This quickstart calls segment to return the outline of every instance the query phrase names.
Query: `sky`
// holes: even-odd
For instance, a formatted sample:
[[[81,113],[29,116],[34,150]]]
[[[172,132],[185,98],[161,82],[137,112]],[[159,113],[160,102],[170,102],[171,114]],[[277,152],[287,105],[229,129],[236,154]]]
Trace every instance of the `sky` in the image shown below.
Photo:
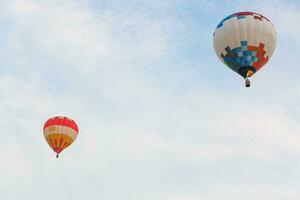
[[[193,0],[0,0],[0,189],[1,199],[9,200],[96,199],[119,200],[251,200],[255,199],[274,200],[298,200],[300,196],[300,112],[299,63],[300,41],[299,37],[300,1],[284,0],[225,0],[221,1]],[[237,11],[254,11],[262,14],[271,20],[277,32],[277,47],[269,63],[252,78],[252,88],[245,88],[243,79],[220,62],[213,50],[212,35],[218,23],[225,17]],[[44,122],[49,118],[57,115],[68,116],[76,121],[79,127],[79,134],[75,142],[56,159],[55,154],[45,141],[42,130]]]

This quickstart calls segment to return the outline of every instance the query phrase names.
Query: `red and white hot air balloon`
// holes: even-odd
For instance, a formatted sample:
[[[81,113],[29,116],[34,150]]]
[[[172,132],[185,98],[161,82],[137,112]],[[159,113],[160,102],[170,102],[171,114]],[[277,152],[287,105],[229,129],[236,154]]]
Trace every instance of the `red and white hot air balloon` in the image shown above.
[[[57,159],[59,155],[65,148],[66,148],[73,143],[76,138],[78,134],[78,127],[76,123],[71,119],[67,117],[61,116],[57,116],[49,119],[45,122],[43,129],[44,136],[47,142],[56,154]]]

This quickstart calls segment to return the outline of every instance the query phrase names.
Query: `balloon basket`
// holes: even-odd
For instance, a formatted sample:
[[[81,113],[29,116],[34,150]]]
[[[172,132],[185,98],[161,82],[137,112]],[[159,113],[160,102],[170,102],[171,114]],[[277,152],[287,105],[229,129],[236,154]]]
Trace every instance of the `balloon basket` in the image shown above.
[[[248,80],[248,76],[245,80],[245,87],[250,87],[251,83],[249,79]]]

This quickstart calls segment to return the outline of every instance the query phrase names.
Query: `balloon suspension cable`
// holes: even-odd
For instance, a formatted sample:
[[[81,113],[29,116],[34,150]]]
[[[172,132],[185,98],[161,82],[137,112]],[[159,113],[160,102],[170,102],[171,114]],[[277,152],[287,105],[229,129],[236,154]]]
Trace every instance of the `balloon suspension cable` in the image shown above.
[[[251,84],[249,79],[250,78],[246,77],[245,82],[245,87],[250,87]]]
[[[59,156],[58,152],[56,155],[56,158],[60,157]]]

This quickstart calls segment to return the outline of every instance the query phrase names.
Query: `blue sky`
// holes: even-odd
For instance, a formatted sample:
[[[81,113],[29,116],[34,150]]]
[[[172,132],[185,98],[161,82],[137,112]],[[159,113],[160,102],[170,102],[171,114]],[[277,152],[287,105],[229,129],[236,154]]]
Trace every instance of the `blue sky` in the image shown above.
[[[7,200],[24,199],[67,199],[80,200],[86,198],[92,199],[157,200],[245,200],[262,199],[269,200],[299,200],[300,135],[298,101],[300,97],[299,82],[299,19],[299,1],[267,0],[240,1],[174,0],[113,1],[89,0],[2,0],[0,8],[0,144],[2,148],[0,156],[0,197]],[[246,10],[261,13],[271,20],[278,32],[277,47],[271,61],[252,78],[252,88],[246,89],[242,78],[224,66],[215,55],[212,45],[212,34],[216,26],[223,18],[232,13]],[[78,123],[80,131],[77,141],[57,159],[43,138],[42,127],[46,119],[56,115],[67,115]]]

